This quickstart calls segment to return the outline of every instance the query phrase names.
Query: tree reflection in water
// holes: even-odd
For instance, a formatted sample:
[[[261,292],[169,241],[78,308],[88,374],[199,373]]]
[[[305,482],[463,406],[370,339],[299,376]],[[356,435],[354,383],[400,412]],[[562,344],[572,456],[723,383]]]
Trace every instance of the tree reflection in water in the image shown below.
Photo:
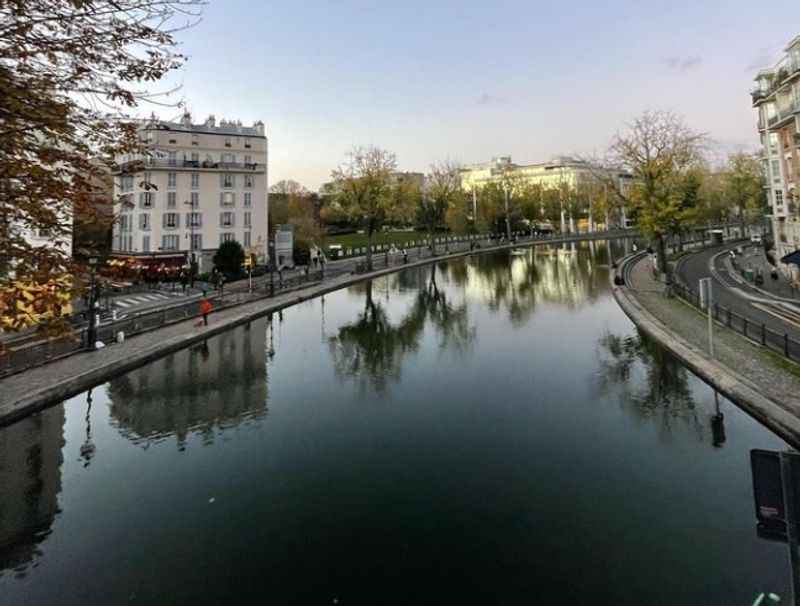
[[[623,336],[607,333],[600,339],[598,351],[599,355],[598,389],[601,395],[607,395],[615,389],[619,389],[621,405],[639,419],[656,419],[660,421],[662,431],[668,435],[673,429],[676,421],[687,424],[700,441],[704,441],[707,432],[699,416],[689,383],[689,373],[681,363],[651,339],[639,332],[634,336]],[[638,370],[643,372],[643,380],[637,380]]]
[[[373,293],[374,286],[372,280],[363,284],[365,299],[364,308],[356,321],[341,327],[336,336],[330,338],[328,342],[337,376],[355,380],[363,392],[368,386],[379,393],[384,393],[390,382],[397,382],[401,375],[402,362],[405,356],[418,350],[426,324],[433,326],[439,336],[439,348],[463,351],[472,346],[475,330],[470,326],[466,304],[454,305],[448,301],[447,294],[437,286],[437,266],[431,266],[428,281],[422,279],[423,271],[402,272],[403,288],[408,289],[412,285],[418,285],[416,296],[408,312],[399,323],[392,324],[384,308],[376,299]]]

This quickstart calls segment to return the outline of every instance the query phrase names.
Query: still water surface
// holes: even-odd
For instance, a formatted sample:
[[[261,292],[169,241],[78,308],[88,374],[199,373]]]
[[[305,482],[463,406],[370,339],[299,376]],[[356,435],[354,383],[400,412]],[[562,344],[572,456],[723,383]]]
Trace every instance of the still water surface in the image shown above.
[[[725,439],[710,428],[716,402],[712,390],[636,331],[609,295],[606,247],[586,244],[577,254],[490,255],[410,270],[311,301],[153,363],[0,432],[0,604],[236,604],[256,599],[273,604],[541,604],[748,604],[764,589],[787,595],[786,547],[756,538],[748,454],[751,448],[784,448],[782,442],[721,397]]]

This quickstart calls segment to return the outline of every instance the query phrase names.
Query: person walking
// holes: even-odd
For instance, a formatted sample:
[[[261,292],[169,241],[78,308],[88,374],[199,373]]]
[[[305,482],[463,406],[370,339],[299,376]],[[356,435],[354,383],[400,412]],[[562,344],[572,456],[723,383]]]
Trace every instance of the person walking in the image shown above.
[[[200,304],[200,311],[202,315],[203,321],[204,326],[208,326],[208,314],[214,309],[211,303],[208,299],[204,298]]]

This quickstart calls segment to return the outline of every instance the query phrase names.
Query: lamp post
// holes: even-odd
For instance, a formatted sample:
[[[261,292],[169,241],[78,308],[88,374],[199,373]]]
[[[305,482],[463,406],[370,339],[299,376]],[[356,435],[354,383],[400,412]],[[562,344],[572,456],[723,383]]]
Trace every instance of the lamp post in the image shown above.
[[[194,230],[195,226],[194,217],[194,210],[189,213],[189,221],[188,219],[190,234],[189,250],[190,274],[189,276],[190,288],[194,288],[194,282],[196,271],[196,259],[194,249]],[[194,206],[192,202],[187,200],[188,201],[184,201],[184,205],[189,205],[193,210]]]
[[[269,239],[268,242],[269,264],[270,284],[270,296],[274,296],[274,279],[275,257],[275,245],[273,239]]]
[[[89,311],[88,317],[89,323],[87,335],[89,349],[94,351],[96,340],[96,291],[95,276],[98,259],[95,257],[89,258],[90,274]]]

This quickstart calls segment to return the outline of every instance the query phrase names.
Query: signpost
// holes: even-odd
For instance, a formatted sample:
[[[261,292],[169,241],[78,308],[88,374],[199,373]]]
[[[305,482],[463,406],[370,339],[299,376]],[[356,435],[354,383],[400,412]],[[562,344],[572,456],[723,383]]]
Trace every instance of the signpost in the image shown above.
[[[701,308],[705,307],[708,315],[708,327],[709,353],[712,358],[714,357],[713,330],[713,312],[712,308],[713,304],[713,298],[711,278],[703,278],[699,280]]]
[[[793,452],[782,452],[759,450],[751,450],[751,464],[758,536],[765,539],[786,542],[789,550],[792,599],[790,603],[797,606],[800,589],[800,557],[798,557],[798,518],[800,511],[800,454]]]

